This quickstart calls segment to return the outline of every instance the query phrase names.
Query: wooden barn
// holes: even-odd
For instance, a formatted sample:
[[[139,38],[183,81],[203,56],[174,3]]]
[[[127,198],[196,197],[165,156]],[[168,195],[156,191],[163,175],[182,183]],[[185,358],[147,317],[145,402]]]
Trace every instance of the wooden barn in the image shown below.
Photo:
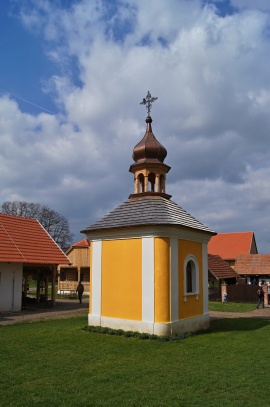
[[[64,264],[58,266],[58,294],[75,294],[77,286],[79,281],[82,281],[84,288],[84,293],[89,293],[90,289],[90,244],[89,240],[85,238],[74,244],[68,249],[67,254],[72,263],[70,266]]]

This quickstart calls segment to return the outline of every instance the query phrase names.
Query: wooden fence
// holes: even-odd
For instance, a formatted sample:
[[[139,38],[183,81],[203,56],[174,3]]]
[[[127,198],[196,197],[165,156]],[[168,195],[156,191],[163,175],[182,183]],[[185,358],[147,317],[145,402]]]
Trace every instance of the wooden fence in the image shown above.
[[[216,287],[214,288],[209,288],[208,294],[209,296],[209,301],[221,301],[221,287]]]
[[[258,301],[257,292],[259,286],[255,286],[246,284],[237,284],[235,285],[228,285],[226,286],[227,292],[227,301],[231,302],[248,303],[255,303]]]

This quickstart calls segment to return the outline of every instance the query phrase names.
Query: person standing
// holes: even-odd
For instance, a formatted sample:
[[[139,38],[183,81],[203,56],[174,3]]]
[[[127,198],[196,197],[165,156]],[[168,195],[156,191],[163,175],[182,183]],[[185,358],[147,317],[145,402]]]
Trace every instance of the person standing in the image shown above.
[[[260,304],[262,304],[262,308],[264,308],[264,292],[262,287],[260,287],[257,291],[257,295],[258,299],[257,308],[261,307],[260,306]]]
[[[269,283],[267,288],[268,296],[268,306],[270,303],[270,285]]]
[[[253,285],[257,285],[257,282],[255,278],[254,278],[251,283]]]
[[[80,280],[76,290],[76,293],[78,293],[78,298],[80,303],[82,303],[82,296],[84,291],[84,287],[82,283],[81,282]]]

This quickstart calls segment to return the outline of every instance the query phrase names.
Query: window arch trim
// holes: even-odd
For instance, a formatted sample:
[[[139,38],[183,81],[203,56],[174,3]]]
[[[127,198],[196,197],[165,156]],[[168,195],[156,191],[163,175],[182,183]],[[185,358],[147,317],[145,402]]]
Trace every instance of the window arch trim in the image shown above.
[[[185,297],[199,294],[199,266],[197,258],[193,255],[188,255],[185,260],[184,265],[184,295]],[[191,281],[192,286],[192,290],[190,291],[187,290],[188,278],[188,262],[191,266],[191,275],[192,283]]]

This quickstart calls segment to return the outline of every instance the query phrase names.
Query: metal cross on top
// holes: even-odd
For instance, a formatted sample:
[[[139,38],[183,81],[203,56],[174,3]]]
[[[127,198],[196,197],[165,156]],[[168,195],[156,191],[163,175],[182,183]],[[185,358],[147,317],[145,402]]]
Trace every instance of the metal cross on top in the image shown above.
[[[153,102],[157,100],[159,98],[155,97],[152,97],[149,91],[148,92],[146,98],[142,99],[144,100],[140,103],[142,105],[146,105],[146,109],[147,109],[148,116],[150,116],[151,109]]]

